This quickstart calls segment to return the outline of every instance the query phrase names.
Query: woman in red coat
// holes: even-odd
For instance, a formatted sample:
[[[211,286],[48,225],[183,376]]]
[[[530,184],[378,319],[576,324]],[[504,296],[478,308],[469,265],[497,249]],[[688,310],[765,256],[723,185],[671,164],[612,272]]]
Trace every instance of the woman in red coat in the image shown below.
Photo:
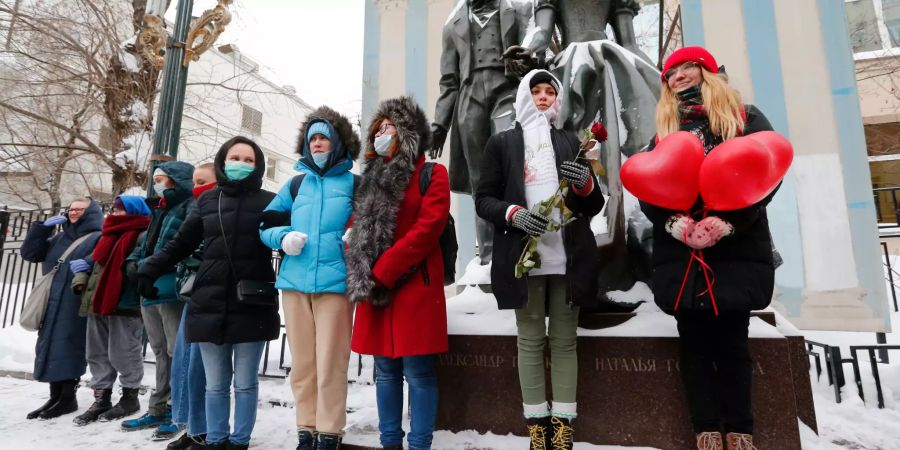
[[[430,449],[437,408],[437,389],[434,355],[448,350],[447,325],[443,278],[444,272],[439,240],[448,220],[450,203],[449,178],[445,166],[433,165],[429,184],[423,195],[419,184],[431,138],[429,125],[423,110],[408,96],[382,102],[369,129],[363,172],[354,200],[354,223],[349,236],[347,291],[351,302],[357,303],[352,342],[354,353],[375,355],[377,403],[382,446],[386,449],[401,449],[404,433],[401,427],[403,399],[403,378],[408,382],[412,417],[408,443],[409,449]]]

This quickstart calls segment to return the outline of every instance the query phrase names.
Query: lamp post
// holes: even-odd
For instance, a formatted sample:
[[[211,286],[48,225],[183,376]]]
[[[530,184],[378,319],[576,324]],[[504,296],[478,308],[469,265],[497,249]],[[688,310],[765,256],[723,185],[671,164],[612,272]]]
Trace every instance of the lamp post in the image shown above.
[[[138,45],[141,55],[152,64],[163,70],[163,82],[160,97],[152,150],[148,192],[152,194],[152,173],[161,162],[177,159],[188,67],[190,63],[199,60],[200,55],[213,46],[219,36],[231,20],[231,15],[227,8],[234,0],[218,0],[218,4],[212,9],[205,12],[197,19],[190,23],[194,0],[179,0],[177,8],[174,33],[167,37],[164,27],[164,16],[171,0],[153,0],[149,6],[144,22],[144,27],[138,37]],[[165,47],[165,58],[159,55]]]

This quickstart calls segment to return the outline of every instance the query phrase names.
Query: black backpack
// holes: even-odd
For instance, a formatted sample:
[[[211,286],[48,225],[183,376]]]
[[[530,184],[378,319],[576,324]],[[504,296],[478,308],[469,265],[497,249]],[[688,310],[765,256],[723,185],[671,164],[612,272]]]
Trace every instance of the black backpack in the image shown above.
[[[447,223],[440,237],[439,242],[442,257],[444,265],[444,286],[455,283],[456,265],[458,247],[458,243],[455,230],[455,219],[449,214]],[[438,163],[426,162],[420,175],[419,182],[419,186],[420,194],[424,196],[430,184],[433,167]]]

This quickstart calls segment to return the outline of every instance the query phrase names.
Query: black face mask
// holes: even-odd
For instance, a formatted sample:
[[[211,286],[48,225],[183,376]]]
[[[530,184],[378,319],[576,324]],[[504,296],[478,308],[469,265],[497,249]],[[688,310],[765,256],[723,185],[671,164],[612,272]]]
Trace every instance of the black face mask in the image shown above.
[[[678,100],[682,102],[694,104],[703,104],[701,88],[699,84],[698,84],[675,93]]]

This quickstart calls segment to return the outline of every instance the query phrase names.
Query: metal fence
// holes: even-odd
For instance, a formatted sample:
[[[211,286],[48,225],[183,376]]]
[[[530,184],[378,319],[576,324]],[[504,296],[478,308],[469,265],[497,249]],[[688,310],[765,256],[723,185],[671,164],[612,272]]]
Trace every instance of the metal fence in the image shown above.
[[[30,226],[34,222],[61,213],[57,208],[25,211],[12,211],[0,210],[0,329],[15,325],[35,281],[41,272],[40,264],[30,263],[21,257],[19,250]],[[287,341],[283,323],[280,338],[266,343],[260,375],[266,377],[285,378],[291,369],[286,364]],[[278,366],[270,365],[269,357],[274,351],[278,352]],[[280,257],[275,253],[272,261],[276,273],[280,266]],[[144,356],[147,352],[145,335]],[[105,210],[109,205],[103,205]]]

